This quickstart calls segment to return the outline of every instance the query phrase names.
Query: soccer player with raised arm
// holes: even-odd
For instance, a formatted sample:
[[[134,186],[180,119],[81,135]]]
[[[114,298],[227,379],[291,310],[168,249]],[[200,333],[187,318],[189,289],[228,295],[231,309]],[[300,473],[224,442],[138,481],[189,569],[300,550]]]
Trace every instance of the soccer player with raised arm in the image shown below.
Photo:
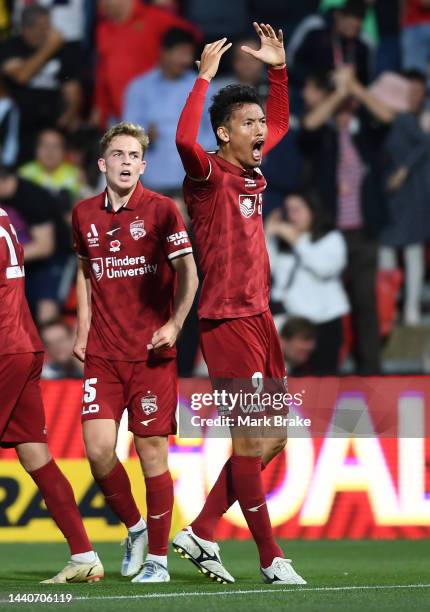
[[[177,131],[177,147],[187,175],[184,182],[184,195],[191,219],[203,277],[199,309],[201,344],[211,379],[250,379],[257,376],[274,379],[284,379],[286,372],[278,337],[269,309],[270,271],[262,219],[262,197],[266,182],[259,168],[263,155],[275,146],[288,131],[289,121],[288,88],[282,30],[276,34],[270,25],[253,23],[262,45],[257,51],[245,46],[241,50],[268,64],[270,86],[267,104],[267,118],[254,88],[231,84],[214,95],[210,116],[219,147],[215,153],[206,153],[196,142],[208,84],[216,75],[221,57],[231,46],[225,38],[205,46],[199,65],[199,74],[181,115]],[[237,499],[259,550],[261,572],[264,581],[276,584],[305,584],[274,540],[260,470],[285,447],[286,439],[267,439],[235,435],[232,440],[233,454],[224,466],[199,516],[173,539],[174,549],[192,561],[207,577],[219,582],[235,582],[221,562],[218,545],[214,541],[215,528],[221,516]]]
[[[40,383],[44,349],[31,316],[25,295],[24,251],[17,238],[16,232],[6,211],[0,208],[0,423],[0,447],[15,448],[19,461],[35,482],[53,519],[67,540],[71,553],[71,561],[55,576],[42,583],[96,582],[103,578],[104,572],[103,567],[88,538],[77,506],[71,486],[51,456],[47,444],[47,435]]]
[[[129,123],[120,123],[106,132],[101,141],[100,170],[106,175],[107,187],[103,193],[79,203],[73,210],[74,247],[78,255],[77,297],[78,301],[78,326],[75,353],[84,363],[84,390],[82,416],[84,441],[93,476],[103,492],[106,502],[129,530],[121,571],[124,576],[136,575],[132,582],[150,583],[170,581],[167,564],[168,537],[173,505],[173,483],[168,467],[168,435],[176,432],[177,378],[175,342],[193,301],[198,282],[191,245],[181,217],[174,202],[166,197],[145,189],[139,180],[145,169],[144,155],[149,139],[140,127]],[[145,478],[147,518],[145,522],[133,498],[129,478],[115,451],[119,422],[127,407],[129,424]]]

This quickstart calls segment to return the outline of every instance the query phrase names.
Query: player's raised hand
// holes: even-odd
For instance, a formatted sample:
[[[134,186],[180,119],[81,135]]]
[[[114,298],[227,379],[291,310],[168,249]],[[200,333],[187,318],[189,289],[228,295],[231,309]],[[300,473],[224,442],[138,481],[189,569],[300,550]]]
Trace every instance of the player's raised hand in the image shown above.
[[[197,63],[199,70],[199,77],[211,81],[215,76],[218,70],[221,57],[232,45],[232,43],[227,43],[227,38],[223,38],[210,44],[206,44],[203,50],[200,61]]]
[[[253,25],[260,39],[261,46],[259,50],[252,49],[247,46],[241,46],[241,50],[268,65],[281,68],[285,65],[286,57],[283,39],[283,33],[280,28],[277,35],[269,24],[266,24],[254,22]]]

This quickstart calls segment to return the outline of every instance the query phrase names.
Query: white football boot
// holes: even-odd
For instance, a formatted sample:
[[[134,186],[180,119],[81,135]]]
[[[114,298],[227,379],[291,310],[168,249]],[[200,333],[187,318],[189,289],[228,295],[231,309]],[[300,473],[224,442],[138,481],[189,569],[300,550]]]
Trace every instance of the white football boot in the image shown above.
[[[121,571],[122,576],[133,576],[139,572],[143,564],[143,560],[146,554],[148,543],[148,534],[146,526],[143,530],[134,533],[129,531],[127,538],[122,543],[126,548],[122,562]]]
[[[268,568],[261,568],[261,572],[264,582],[275,585],[280,584],[303,585],[308,583],[298,574],[297,574],[292,565],[292,560],[283,558],[276,557]]]
[[[59,573],[52,578],[41,581],[41,584],[55,584],[78,583],[92,583],[100,581],[104,576],[104,568],[97,554],[96,553],[94,562],[88,563],[82,563],[71,560],[68,563]]]
[[[152,560],[146,560],[143,565],[142,569],[139,574],[132,579],[131,582],[136,583],[155,583],[170,582],[170,576],[168,571],[166,567],[156,561]]]
[[[175,551],[183,558],[187,559],[193,563],[199,570],[203,574],[211,580],[215,582],[226,584],[235,582],[235,580],[223,565],[220,556],[218,543],[210,542],[201,538],[194,534],[191,527],[189,526],[177,534],[173,540],[172,545]]]

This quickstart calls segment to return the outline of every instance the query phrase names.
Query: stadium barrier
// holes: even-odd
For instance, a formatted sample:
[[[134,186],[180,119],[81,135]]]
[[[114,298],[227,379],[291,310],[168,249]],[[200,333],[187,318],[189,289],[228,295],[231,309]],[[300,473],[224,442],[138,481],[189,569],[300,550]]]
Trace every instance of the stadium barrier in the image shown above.
[[[430,381],[428,377],[403,377],[369,378],[348,377],[340,379],[297,379],[289,382],[289,390],[311,398],[308,404],[323,403],[334,412],[347,397],[360,402],[373,417],[383,404],[396,420],[396,436],[391,427],[372,436],[333,435],[327,422],[327,434],[291,436],[284,452],[269,465],[263,474],[268,496],[268,505],[276,535],[288,538],[421,538],[430,536],[430,438],[428,434],[430,417]],[[70,480],[91,538],[95,541],[117,541],[124,537],[124,528],[104,504],[104,500],[92,478],[84,453],[80,423],[82,384],[78,381],[43,381],[43,388],[51,452]],[[230,451],[230,440],[226,438],[197,437],[184,439],[177,436],[170,439],[170,464],[175,486],[175,503],[172,534],[186,524],[198,513],[209,489]],[[14,450],[0,450],[0,542],[62,541],[62,537],[48,516],[42,500],[31,478],[24,472],[15,458]],[[130,435],[122,423],[117,450],[130,476],[135,497],[144,515],[146,510],[144,484]],[[244,539],[250,537],[240,509],[236,503],[219,523],[218,537]],[[180,382],[180,410],[190,411],[192,393],[211,391],[208,380],[188,379]],[[413,431],[407,427],[411,420],[414,424]]]

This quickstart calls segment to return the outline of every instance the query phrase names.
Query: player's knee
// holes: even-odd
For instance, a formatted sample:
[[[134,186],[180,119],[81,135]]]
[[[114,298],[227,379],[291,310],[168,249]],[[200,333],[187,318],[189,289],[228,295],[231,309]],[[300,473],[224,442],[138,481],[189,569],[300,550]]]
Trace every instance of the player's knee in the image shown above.
[[[39,469],[48,463],[52,458],[49,452],[47,445],[43,443],[24,443],[18,445],[16,448],[16,452],[19,460],[24,469],[28,472],[32,472]]]
[[[283,438],[280,438],[273,441],[272,449],[271,449],[274,456],[278,455],[279,454],[285,449],[287,442],[287,437]]]
[[[92,442],[86,441],[86,454],[91,466],[92,470],[98,472],[108,471],[108,468],[113,465],[116,461],[115,449],[111,444],[102,441]]]
[[[145,475],[150,476],[154,475],[154,473],[161,473],[167,469],[167,444],[164,438],[155,437],[153,438],[137,438],[135,445]]]

